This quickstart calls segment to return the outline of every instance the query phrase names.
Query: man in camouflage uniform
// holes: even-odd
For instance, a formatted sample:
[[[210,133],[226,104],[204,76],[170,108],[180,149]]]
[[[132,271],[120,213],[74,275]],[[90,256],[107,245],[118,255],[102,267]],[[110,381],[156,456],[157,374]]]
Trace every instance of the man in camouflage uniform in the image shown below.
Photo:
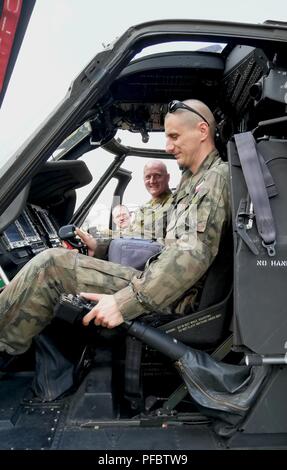
[[[102,238],[99,245],[96,256],[100,258],[104,257],[111,238],[122,236],[138,237],[148,239],[161,239],[165,237],[168,223],[172,209],[173,196],[169,186],[169,182],[170,176],[164,163],[159,160],[150,160],[145,164],[143,177],[145,186],[151,197],[149,201],[136,210],[134,220],[128,224],[128,208],[120,204],[116,205],[113,209],[113,220],[116,226],[115,232],[110,230],[98,232],[98,234],[94,233],[92,228],[88,231],[97,238]],[[83,240],[83,231],[78,229],[77,233]],[[122,222],[119,226],[119,217],[122,216]]]
[[[157,239],[165,237],[173,200],[172,193],[169,187],[169,182],[170,176],[167,171],[166,165],[159,160],[150,160],[144,167],[144,183],[147,190],[152,197],[149,201],[138,209],[135,213],[135,218],[131,226],[131,232],[137,236],[144,238],[150,238]]]
[[[189,100],[177,108],[171,107],[165,119],[166,147],[167,152],[172,153],[180,165],[187,168],[174,199],[175,208],[168,227],[165,242],[165,247],[156,260],[152,261],[143,272],[59,248],[46,250],[29,262],[17,275],[0,296],[0,350],[16,355],[29,349],[32,338],[43,330],[53,319],[53,310],[61,293],[80,294],[88,299],[99,303],[82,319],[85,326],[91,321],[98,325],[113,329],[125,320],[132,319],[155,310],[167,314],[172,312],[185,313],[187,304],[192,304],[200,292],[201,280],[217,254],[220,240],[229,222],[230,210],[227,164],[222,161],[214,145],[215,122],[211,111],[202,103],[195,100]],[[90,236],[87,240],[90,256],[95,251],[94,239]]]

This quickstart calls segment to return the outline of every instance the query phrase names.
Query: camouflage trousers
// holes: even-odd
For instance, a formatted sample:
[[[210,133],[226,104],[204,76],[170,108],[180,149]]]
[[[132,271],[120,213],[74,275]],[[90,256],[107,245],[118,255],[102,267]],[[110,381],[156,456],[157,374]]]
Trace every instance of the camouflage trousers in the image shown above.
[[[24,352],[30,347],[33,337],[41,332],[52,320],[54,307],[62,293],[76,294],[80,292],[101,293],[112,294],[128,285],[131,277],[139,271],[132,268],[86,256],[61,248],[56,248],[44,251],[31,260],[15,277],[0,295],[0,351],[5,351],[11,354],[19,354]]]

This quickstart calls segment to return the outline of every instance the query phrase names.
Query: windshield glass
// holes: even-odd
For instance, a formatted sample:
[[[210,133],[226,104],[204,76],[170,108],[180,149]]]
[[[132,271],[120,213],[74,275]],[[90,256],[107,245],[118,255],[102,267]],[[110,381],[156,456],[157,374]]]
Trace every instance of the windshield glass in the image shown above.
[[[0,118],[0,123],[1,129],[5,129],[5,133],[1,138],[0,174],[5,172],[4,166],[10,159],[20,146],[32,133],[39,124],[47,115],[47,110],[53,110],[51,98],[48,105],[45,98],[45,94],[42,94],[41,102],[31,102],[31,96],[26,99],[26,95],[21,92],[21,97],[16,92],[16,87],[23,91],[23,83],[17,87],[17,82],[24,76],[21,72],[21,64],[20,60],[18,66],[15,71],[17,75],[10,85],[10,90],[4,101],[1,111]],[[221,53],[226,44],[202,42],[187,42],[170,42],[148,47],[134,57],[133,60],[156,53],[171,51],[201,51],[217,53]],[[22,120],[16,119],[13,120],[13,125],[7,126],[7,115],[16,109],[17,115],[22,116]],[[58,95],[54,97],[53,104],[57,104],[57,98],[61,98],[64,94],[69,84],[67,80],[66,87],[57,90]],[[27,112],[30,108],[35,109],[34,116],[30,116],[29,120],[25,118],[25,108]],[[20,59],[24,60],[27,54],[24,45]],[[89,130],[83,125],[80,129],[80,133],[84,133]],[[53,156],[59,158],[61,152],[57,150]],[[71,73],[70,79],[74,77],[78,71],[77,68],[74,73]],[[35,82],[34,88],[39,87],[39,83]],[[40,118],[36,119],[37,112]],[[19,108],[19,102],[23,104]],[[28,88],[32,89],[30,83]],[[64,147],[60,150],[64,151]],[[10,166],[10,161],[7,166]]]
[[[194,51],[221,53],[226,46],[226,44],[221,43],[199,42],[195,41],[193,42],[189,41],[183,42],[168,42],[164,44],[160,44],[147,47],[142,51],[134,57],[133,61],[134,60],[153,54],[165,52]]]
[[[89,122],[88,121],[74,131],[71,135],[67,137],[55,151],[51,157],[52,160],[58,160],[62,158],[65,153],[66,153],[88,136],[91,132],[91,126]]]

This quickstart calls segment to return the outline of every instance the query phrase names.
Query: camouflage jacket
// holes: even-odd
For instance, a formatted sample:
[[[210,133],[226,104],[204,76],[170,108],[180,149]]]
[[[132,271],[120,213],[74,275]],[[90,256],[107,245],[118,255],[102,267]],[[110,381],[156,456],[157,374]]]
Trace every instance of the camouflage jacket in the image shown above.
[[[217,254],[221,237],[230,221],[230,199],[228,177],[228,164],[222,161],[217,151],[213,150],[206,158],[196,173],[192,174],[189,170],[185,172],[178,189],[174,196],[174,207],[164,243],[165,247],[157,259],[150,263],[141,274],[135,275],[128,286],[114,294],[118,306],[125,319],[132,319],[146,312],[156,311],[166,313],[176,312],[185,314],[187,303],[192,302],[202,284],[201,280]]]
[[[172,192],[169,190],[159,196],[158,198],[152,199],[144,205],[139,208],[135,213],[135,218],[130,227],[130,231],[133,235],[145,238],[151,238],[156,239],[165,237],[171,211],[173,198]]]

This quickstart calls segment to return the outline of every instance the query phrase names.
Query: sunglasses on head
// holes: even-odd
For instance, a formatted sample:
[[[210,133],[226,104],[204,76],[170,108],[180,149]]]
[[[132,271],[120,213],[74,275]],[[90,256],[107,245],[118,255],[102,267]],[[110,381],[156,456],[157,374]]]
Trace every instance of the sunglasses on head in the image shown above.
[[[168,111],[169,113],[173,113],[179,109],[184,109],[190,111],[198,116],[209,126],[209,122],[207,120],[203,115],[193,108],[187,105],[183,102],[176,100],[174,100],[168,104]]]

